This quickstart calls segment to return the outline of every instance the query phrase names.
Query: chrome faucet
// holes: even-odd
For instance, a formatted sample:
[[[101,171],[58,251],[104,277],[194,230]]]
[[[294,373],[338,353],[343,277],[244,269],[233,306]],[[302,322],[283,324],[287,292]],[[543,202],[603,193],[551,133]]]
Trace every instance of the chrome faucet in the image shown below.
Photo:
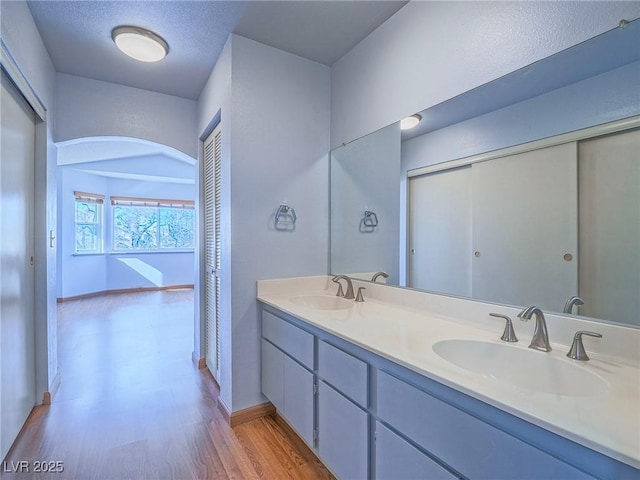
[[[337,296],[344,296],[345,299],[354,299],[355,297],[353,290],[352,280],[346,275],[336,275],[332,280],[333,282],[338,283],[339,287],[338,291]],[[342,288],[342,286],[339,281],[343,279],[346,280],[347,286],[346,294],[340,295]]]
[[[375,283],[378,278],[381,277],[385,279],[386,279],[390,276],[388,274],[382,271],[375,273],[372,278],[371,281]]]
[[[565,304],[564,308],[563,313],[566,313],[571,314],[573,309],[573,305],[580,306],[584,305],[584,301],[578,296],[573,296],[569,298]]]
[[[535,325],[533,337],[529,346],[531,348],[547,352],[551,351],[552,349],[549,343],[547,328],[545,318],[540,308],[536,306],[530,306],[521,311],[517,316],[524,321],[528,321],[534,313],[536,317],[536,325]]]

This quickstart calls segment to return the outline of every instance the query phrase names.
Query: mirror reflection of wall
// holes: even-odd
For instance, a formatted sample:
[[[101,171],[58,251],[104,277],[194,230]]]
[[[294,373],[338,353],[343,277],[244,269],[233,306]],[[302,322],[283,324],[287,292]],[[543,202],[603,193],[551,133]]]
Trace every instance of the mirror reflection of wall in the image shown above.
[[[331,152],[331,272],[348,274],[353,277],[370,280],[376,272],[388,273],[387,283],[398,284],[399,260],[398,253],[399,233],[400,189],[400,130],[398,125],[394,124]],[[364,212],[374,212],[376,222],[365,218]]]
[[[639,202],[638,197],[640,148],[635,140],[628,141],[631,157],[613,168],[613,160],[584,160],[598,142],[621,136],[609,134],[640,127],[640,97],[637,86],[640,75],[640,52],[636,46],[640,34],[640,21],[631,22],[623,29],[615,29],[422,112],[421,125],[400,135],[399,209],[395,210],[399,220],[397,245],[361,248],[356,234],[348,239],[342,231],[345,211],[331,207],[331,273],[372,272],[389,267],[389,283],[518,306],[537,304],[548,311],[561,312],[567,299],[575,294],[592,298],[584,306],[574,306],[571,312],[594,318],[636,325],[640,322],[640,261]],[[343,184],[332,175],[361,148],[359,142],[371,142],[378,132],[332,151],[331,199],[343,196]],[[424,236],[426,231],[438,231],[432,241],[446,250],[429,249],[420,251],[412,245],[411,235]],[[513,237],[520,238],[529,248],[509,251],[497,248]],[[421,254],[439,274],[430,276],[411,262]],[[360,210],[367,201],[351,196],[348,201]],[[516,163],[494,157],[514,156],[526,171],[520,171]],[[537,223],[533,219],[551,211],[553,218]],[[398,145],[377,147],[377,151],[397,151]],[[371,173],[374,169],[358,168],[360,176]],[[419,183],[430,184],[429,188],[413,188]],[[398,191],[395,185],[386,186],[395,195]],[[610,186],[624,181],[625,188]],[[411,210],[411,201],[422,207]],[[394,156],[386,166],[397,164]],[[346,261],[358,257],[357,265]],[[417,222],[419,215],[431,217]],[[488,261],[494,254],[498,263]],[[545,148],[541,153],[527,151]],[[549,155],[557,160],[545,161]]]

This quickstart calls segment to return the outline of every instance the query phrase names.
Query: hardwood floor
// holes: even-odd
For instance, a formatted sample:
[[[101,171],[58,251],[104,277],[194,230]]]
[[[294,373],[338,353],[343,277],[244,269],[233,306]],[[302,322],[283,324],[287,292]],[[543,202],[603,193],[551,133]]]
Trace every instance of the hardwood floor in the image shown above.
[[[279,417],[265,417],[230,429],[217,406],[218,388],[207,369],[198,371],[191,361],[193,341],[193,290],[111,295],[62,303],[58,306],[59,366],[62,384],[51,405],[36,407],[2,466],[0,475],[4,479],[236,479],[329,479],[333,477],[299,438],[292,434],[288,426]],[[35,473],[36,462],[61,462],[65,470],[60,473]]]

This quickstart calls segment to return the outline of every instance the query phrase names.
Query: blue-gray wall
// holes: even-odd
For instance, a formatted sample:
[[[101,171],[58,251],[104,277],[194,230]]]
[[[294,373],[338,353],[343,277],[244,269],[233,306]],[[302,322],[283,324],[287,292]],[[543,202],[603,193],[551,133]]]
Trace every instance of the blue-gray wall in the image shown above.
[[[260,327],[255,281],[262,279],[323,274],[328,270],[328,165],[330,105],[330,72],[328,67],[233,34],[199,99],[199,136],[205,133],[212,120],[218,116],[222,122],[223,145],[222,174],[223,183],[222,228],[223,232],[221,286],[223,298],[220,354],[222,367],[220,374],[221,400],[232,412],[264,402],[260,382]],[[275,210],[283,201],[295,208],[298,219],[295,230],[289,232],[277,231],[273,223]]]
[[[405,6],[332,66],[331,141],[332,147],[351,141],[410,115],[423,110],[616,27],[621,19],[632,20],[640,16],[640,2],[428,2],[412,1]]]

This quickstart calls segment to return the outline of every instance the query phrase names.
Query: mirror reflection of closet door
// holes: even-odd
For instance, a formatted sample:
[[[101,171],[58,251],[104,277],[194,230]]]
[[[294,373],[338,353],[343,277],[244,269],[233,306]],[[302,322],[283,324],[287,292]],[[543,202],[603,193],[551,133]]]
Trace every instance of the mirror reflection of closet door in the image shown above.
[[[545,310],[561,311],[568,297],[577,294],[577,144],[574,142],[496,159],[472,165],[473,215],[473,246],[472,293],[474,298],[515,305],[536,305]]]
[[[640,129],[629,132],[582,141],[579,145],[579,195],[580,217],[580,295],[586,302],[580,309],[580,314],[635,325],[640,325]]]
[[[471,168],[469,166],[411,178],[409,182],[409,287],[462,296],[471,296]]]

